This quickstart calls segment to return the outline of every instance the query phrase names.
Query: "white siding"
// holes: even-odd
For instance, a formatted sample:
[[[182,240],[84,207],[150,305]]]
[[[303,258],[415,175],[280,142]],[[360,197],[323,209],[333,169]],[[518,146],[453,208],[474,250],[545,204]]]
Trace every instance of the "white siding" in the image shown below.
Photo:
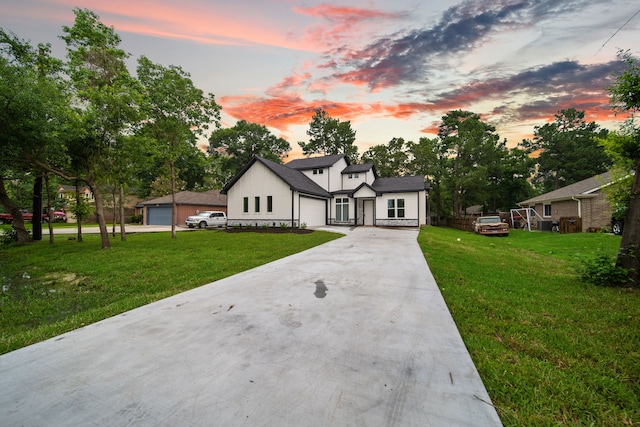
[[[358,177],[356,177],[356,173],[349,174],[342,174],[342,190],[351,190],[356,188],[363,183],[367,181],[365,179],[366,177],[366,173],[357,173]],[[351,178],[348,177],[351,176]]]
[[[326,168],[318,168],[322,170],[320,174],[318,169],[316,174],[313,174],[313,170],[304,170],[300,171],[321,187],[326,190],[329,186],[330,175],[329,168],[325,167]]]
[[[329,188],[326,190],[330,192],[342,190],[342,177],[341,172],[348,166],[344,158],[342,158],[334,164],[329,170]]]
[[[288,185],[257,160],[229,190],[227,196],[227,213],[230,225],[235,223],[250,224],[255,223],[272,225],[273,221],[277,225],[281,222],[291,220],[292,212],[291,204],[292,198],[292,192]],[[273,196],[273,212],[267,212],[267,196]],[[255,197],[260,197],[260,212],[255,212]],[[243,212],[244,197],[248,197],[248,212]]]
[[[393,193],[384,194],[376,199],[376,225],[386,225],[390,226],[394,225],[403,226],[401,225],[414,226],[425,224],[426,210],[426,206],[425,191],[419,192]],[[388,206],[387,202],[391,199],[404,199],[405,207],[404,205],[405,213],[404,218],[389,218],[388,213]]]

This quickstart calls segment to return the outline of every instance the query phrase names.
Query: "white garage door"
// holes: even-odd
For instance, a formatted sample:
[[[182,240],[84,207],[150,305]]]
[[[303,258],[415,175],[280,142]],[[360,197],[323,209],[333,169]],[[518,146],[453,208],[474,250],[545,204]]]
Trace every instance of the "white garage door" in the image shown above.
[[[300,197],[300,224],[305,223],[309,227],[326,225],[326,204],[325,200],[305,197]]]

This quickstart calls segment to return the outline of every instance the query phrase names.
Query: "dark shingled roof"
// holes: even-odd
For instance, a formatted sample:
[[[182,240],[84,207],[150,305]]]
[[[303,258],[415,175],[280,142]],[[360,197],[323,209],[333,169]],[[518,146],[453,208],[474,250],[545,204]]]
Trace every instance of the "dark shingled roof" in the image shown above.
[[[595,176],[538,196],[518,203],[520,205],[533,205],[538,203],[570,199],[573,197],[587,196],[591,193],[612,182],[614,179],[610,172],[606,172]]]
[[[389,193],[411,191],[421,191],[429,188],[424,176],[407,176],[405,177],[400,177],[380,178],[376,179],[372,185],[372,188],[378,193]]]
[[[298,170],[304,170],[318,168],[330,167],[338,161],[344,157],[348,165],[349,161],[345,154],[335,154],[337,155],[332,155],[308,158],[296,159],[291,161],[286,164],[287,167]]]
[[[365,164],[356,164],[347,166],[341,173],[343,174],[356,173],[363,173],[373,169],[375,175],[374,163],[367,163]]]
[[[305,175],[297,170],[289,168],[290,167],[256,156],[254,156],[250,162],[228,183],[222,191],[224,195],[252,165],[257,161],[261,163],[290,186],[291,189],[305,194],[319,196],[325,198],[332,198],[331,194],[329,193]]]
[[[177,204],[188,205],[199,205],[222,206],[227,206],[227,200],[226,195],[221,194],[221,190],[210,190],[205,192],[182,191],[175,194],[176,202]],[[168,195],[162,197],[145,201],[140,204],[145,205],[168,204],[172,203],[172,195]]]

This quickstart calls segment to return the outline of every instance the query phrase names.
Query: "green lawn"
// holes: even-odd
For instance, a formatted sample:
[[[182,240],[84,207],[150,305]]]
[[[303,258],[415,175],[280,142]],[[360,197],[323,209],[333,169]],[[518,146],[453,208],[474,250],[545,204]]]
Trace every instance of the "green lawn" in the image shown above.
[[[420,231],[419,242],[458,327],[505,426],[546,426],[565,425],[632,426],[640,424],[640,293],[634,290],[595,287],[581,283],[575,270],[580,260],[599,251],[616,254],[620,237],[601,234],[530,233],[514,229],[507,238],[484,237],[453,229],[426,227]],[[221,231],[207,230],[182,233],[173,241],[167,233],[129,234],[125,243],[113,238],[111,250],[100,250],[99,235],[85,235],[83,243],[67,240],[68,236],[56,235],[56,244],[50,245],[47,239],[27,246],[0,248],[0,353],[4,353],[168,296],[196,287],[334,239],[340,235],[316,231],[310,234],[225,233]]]
[[[0,354],[40,341],[154,301],[188,290],[338,238],[339,234],[317,231],[307,234],[227,233],[223,231],[205,230],[179,233],[176,239],[171,239],[169,233],[128,234],[126,242],[121,242],[119,237],[112,239],[112,249],[100,250],[100,236],[85,234],[82,243],[70,240],[68,235],[57,235],[54,245],[49,244],[47,235],[42,241],[23,246],[0,247]]]
[[[581,260],[600,251],[614,255],[620,243],[620,237],[602,234],[582,234],[532,233],[513,229],[509,237],[501,238],[481,236],[453,229],[427,227],[420,230],[419,243],[465,342],[505,426],[541,426],[564,425],[631,426],[640,424],[640,293],[636,290],[594,287],[581,282],[575,270]]]

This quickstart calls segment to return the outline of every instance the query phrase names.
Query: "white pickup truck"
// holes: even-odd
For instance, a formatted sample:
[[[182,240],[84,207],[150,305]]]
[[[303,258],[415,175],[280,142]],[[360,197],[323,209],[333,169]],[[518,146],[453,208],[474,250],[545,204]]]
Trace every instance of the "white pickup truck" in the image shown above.
[[[225,227],[227,223],[227,218],[225,213],[220,211],[204,211],[194,216],[190,216],[185,220],[186,225],[190,228],[198,227],[202,229],[209,227]]]

